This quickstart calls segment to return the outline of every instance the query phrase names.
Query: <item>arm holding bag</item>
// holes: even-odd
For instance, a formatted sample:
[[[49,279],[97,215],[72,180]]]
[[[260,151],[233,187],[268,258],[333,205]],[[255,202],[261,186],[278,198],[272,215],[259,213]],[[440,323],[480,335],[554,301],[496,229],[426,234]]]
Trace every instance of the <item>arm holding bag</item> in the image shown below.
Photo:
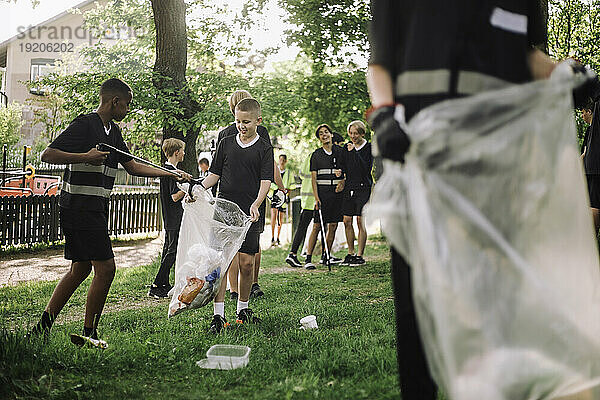
[[[600,399],[600,272],[597,247],[584,177],[576,141],[571,91],[578,82],[560,64],[550,80],[530,83],[436,104],[418,113],[406,128],[413,142],[403,165],[387,160],[382,178],[375,187],[373,198],[366,211],[368,218],[380,218],[387,238],[411,265],[415,306],[429,365],[438,384],[455,400]]]

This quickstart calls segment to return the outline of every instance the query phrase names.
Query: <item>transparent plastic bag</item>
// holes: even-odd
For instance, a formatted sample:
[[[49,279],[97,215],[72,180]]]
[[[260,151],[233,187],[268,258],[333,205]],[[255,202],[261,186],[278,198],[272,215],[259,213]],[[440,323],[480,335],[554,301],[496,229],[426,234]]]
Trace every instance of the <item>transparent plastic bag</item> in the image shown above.
[[[600,279],[598,253],[572,114],[571,91],[576,79],[560,64],[550,81],[540,81],[432,105],[415,116],[406,128],[411,136],[412,144],[404,165],[387,161],[366,212],[367,218],[380,218],[387,239],[405,258],[412,268],[413,298],[430,368],[437,382],[453,400],[518,400],[561,399],[600,399]]]
[[[195,202],[183,202],[184,211],[180,229],[175,270],[175,285],[170,293],[171,297],[168,314],[172,316],[184,310],[202,307],[213,300],[225,276],[233,258],[243,243],[246,234],[251,224],[250,218],[233,202],[219,198],[214,198],[211,193],[198,186],[193,186],[192,191]],[[188,191],[188,183],[180,185],[183,191]]]

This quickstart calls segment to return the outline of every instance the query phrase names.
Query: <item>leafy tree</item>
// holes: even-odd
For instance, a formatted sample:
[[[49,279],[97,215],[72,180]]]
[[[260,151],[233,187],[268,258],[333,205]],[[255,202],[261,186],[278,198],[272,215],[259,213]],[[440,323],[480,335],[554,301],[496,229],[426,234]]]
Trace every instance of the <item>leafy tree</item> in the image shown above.
[[[600,65],[600,28],[600,0],[549,0],[548,48],[550,55],[559,60],[573,57],[579,60],[584,64],[588,64],[598,71]]]
[[[600,25],[600,0],[550,0],[548,7],[549,14],[548,29],[548,50],[550,55],[557,60],[561,60],[571,57],[575,58],[585,65],[589,65],[600,73]],[[586,129],[586,125],[577,111],[576,117],[578,137],[581,142]]]

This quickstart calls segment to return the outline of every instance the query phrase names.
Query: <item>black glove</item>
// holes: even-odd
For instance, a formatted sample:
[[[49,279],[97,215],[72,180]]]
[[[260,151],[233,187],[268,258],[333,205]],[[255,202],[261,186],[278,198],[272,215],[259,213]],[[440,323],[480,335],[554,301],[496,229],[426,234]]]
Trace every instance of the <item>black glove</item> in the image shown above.
[[[572,66],[574,73],[583,75],[587,79],[581,84],[573,89],[573,99],[575,108],[582,108],[588,105],[590,101],[595,102],[600,99],[600,80],[595,72],[591,69],[582,65],[582,64],[575,62]]]
[[[391,106],[385,106],[374,110],[368,116],[368,122],[375,132],[376,147],[374,153],[375,156],[379,155],[383,158],[395,161],[404,162],[404,157],[410,146],[410,139],[394,118],[395,107]]]

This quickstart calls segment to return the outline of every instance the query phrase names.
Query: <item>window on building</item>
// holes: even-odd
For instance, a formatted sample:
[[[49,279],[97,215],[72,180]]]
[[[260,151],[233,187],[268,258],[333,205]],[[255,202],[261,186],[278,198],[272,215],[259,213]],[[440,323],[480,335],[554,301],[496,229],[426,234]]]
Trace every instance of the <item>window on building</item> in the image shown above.
[[[53,71],[54,67],[55,59],[46,59],[38,58],[31,60],[30,77],[30,82],[35,82],[40,79],[40,78],[49,74]],[[30,93],[43,95],[46,88],[42,87],[33,87],[30,89]]]

